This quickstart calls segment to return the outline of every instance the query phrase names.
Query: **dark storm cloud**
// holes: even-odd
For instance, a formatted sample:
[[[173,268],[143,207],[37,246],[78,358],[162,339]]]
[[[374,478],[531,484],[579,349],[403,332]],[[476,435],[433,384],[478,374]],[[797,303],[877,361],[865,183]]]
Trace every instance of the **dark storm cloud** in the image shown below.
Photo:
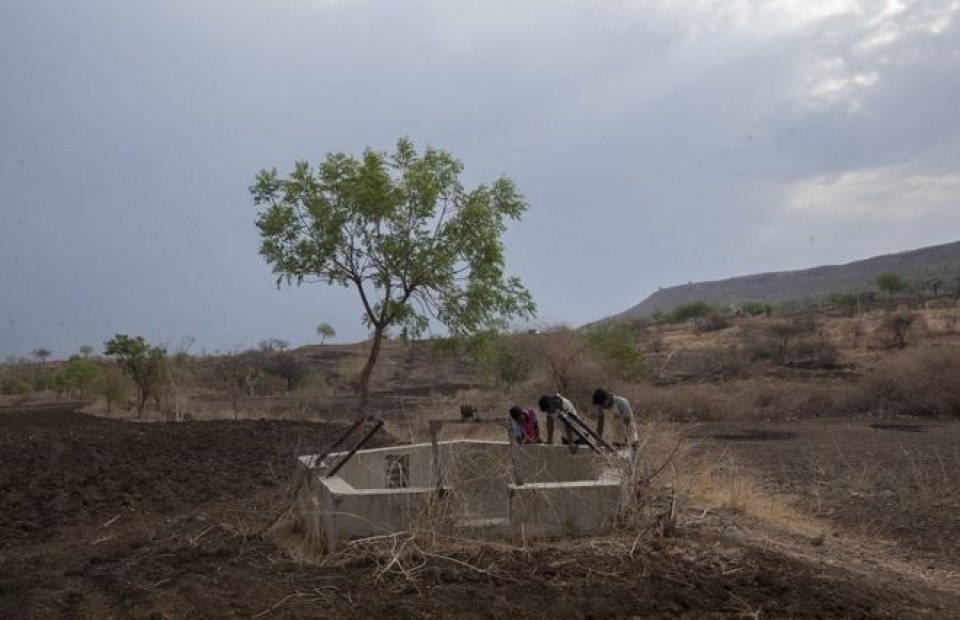
[[[952,111],[960,83],[956,2],[597,2],[464,3],[291,0],[280,2],[13,2],[0,7],[0,300],[0,354],[23,354],[42,345],[61,357],[122,330],[173,344],[189,333],[200,348],[226,350],[270,337],[308,342],[318,321],[330,322],[344,340],[364,337],[351,293],[320,287],[278,292],[260,257],[247,188],[258,167],[289,168],[293,161],[338,150],[387,149],[402,135],[452,151],[465,162],[471,184],[505,173],[515,178],[534,208],[507,235],[509,267],[524,278],[540,304],[542,321],[576,324],[620,311],[663,285],[779,268],[797,268],[950,240],[958,222],[955,177],[959,125]]]

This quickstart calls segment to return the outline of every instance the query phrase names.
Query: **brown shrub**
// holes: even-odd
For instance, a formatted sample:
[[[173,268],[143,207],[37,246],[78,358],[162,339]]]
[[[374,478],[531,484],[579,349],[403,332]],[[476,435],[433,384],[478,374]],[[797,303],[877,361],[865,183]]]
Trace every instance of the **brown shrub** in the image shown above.
[[[849,415],[863,410],[862,398],[856,386],[845,384],[816,384],[800,381],[738,381],[718,384],[680,385],[651,388],[638,393],[635,408],[644,418],[649,416],[674,421],[767,420],[777,421]]]
[[[957,370],[960,366],[960,349],[953,347],[925,347],[899,352],[881,361],[861,385],[861,406],[874,412],[904,415],[941,416],[949,415],[960,416],[960,384],[957,380]]]

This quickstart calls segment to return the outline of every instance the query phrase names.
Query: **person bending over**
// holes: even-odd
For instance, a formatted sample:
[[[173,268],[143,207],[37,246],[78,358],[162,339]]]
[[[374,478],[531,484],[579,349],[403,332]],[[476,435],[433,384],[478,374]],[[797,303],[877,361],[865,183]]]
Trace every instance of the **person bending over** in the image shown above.
[[[604,411],[612,408],[620,417],[624,430],[624,441],[628,439],[632,448],[636,449],[639,444],[638,432],[635,417],[629,402],[626,398],[614,394],[603,388],[597,388],[593,394],[592,401],[598,412],[597,435],[602,438],[604,425]]]
[[[535,409],[529,408],[522,408],[515,405],[509,411],[512,422],[514,438],[518,444],[536,444],[541,443],[540,432],[538,420]]]
[[[540,411],[546,413],[547,443],[552,445],[556,414],[561,412],[580,420],[578,413],[570,400],[557,393],[544,395],[539,399],[538,404]],[[566,430],[566,437],[568,442],[572,444],[576,443],[576,439],[571,428],[567,425]]]

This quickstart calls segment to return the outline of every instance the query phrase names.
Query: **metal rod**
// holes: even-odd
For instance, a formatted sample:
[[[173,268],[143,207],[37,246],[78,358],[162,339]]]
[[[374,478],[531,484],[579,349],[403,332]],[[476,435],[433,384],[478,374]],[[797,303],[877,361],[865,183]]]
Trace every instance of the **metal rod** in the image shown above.
[[[357,419],[323,452],[314,460],[313,465],[318,466],[328,455],[348,438],[358,426],[364,422],[363,418]]]
[[[332,470],[323,477],[328,478],[336,474],[343,465],[383,426],[384,422],[378,418],[368,418],[368,420],[374,420],[374,426],[337,464]]]

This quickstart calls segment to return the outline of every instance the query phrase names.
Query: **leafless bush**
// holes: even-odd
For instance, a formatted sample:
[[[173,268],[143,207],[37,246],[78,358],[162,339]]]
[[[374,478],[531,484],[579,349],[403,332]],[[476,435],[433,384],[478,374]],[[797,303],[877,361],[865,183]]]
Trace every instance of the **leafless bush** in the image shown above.
[[[881,347],[886,348],[891,348],[902,349],[906,347],[908,337],[914,327],[918,322],[918,316],[915,312],[907,311],[898,311],[887,314],[883,319],[875,334]]]
[[[590,352],[588,339],[583,332],[561,327],[545,331],[530,338],[528,342],[533,353],[532,382],[547,386],[548,391],[558,391],[568,396],[580,394],[585,395],[592,391],[596,386],[605,383],[606,377],[601,365]]]
[[[694,325],[696,333],[705,333],[725,329],[729,327],[730,323],[729,317],[715,311],[705,316],[694,319]]]
[[[862,400],[856,386],[844,384],[815,384],[799,381],[776,381],[772,380],[658,387],[644,391],[635,401],[635,408],[643,413],[644,417],[652,416],[674,421],[688,422],[730,420],[782,420],[840,416],[863,411]]]
[[[900,352],[881,361],[871,374],[867,376],[861,387],[862,403],[875,412],[908,415],[937,416],[960,416],[960,384],[955,376],[960,365],[960,350],[953,347],[925,347]]]
[[[700,383],[727,380],[743,376],[746,370],[746,363],[739,350],[734,347],[706,347],[694,349],[672,351],[660,364],[654,367],[653,379],[664,384],[680,382]]]

